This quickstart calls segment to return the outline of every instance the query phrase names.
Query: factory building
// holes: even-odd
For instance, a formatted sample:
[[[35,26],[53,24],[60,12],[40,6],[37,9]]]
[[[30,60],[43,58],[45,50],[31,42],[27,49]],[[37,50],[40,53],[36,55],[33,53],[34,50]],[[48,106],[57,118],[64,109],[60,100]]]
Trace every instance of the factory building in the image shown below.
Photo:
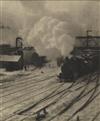
[[[0,68],[4,68],[8,71],[10,71],[19,70],[25,68],[30,66],[28,65],[33,65],[37,67],[42,67],[47,61],[46,62],[46,57],[44,56],[39,56],[37,52],[36,53],[35,48],[30,46],[31,47],[23,47],[23,39],[21,37],[17,37],[16,40],[16,45],[17,46],[13,47],[12,46],[8,44],[4,44],[0,45]]]
[[[23,50],[22,46],[23,46],[22,42],[22,38],[18,37],[16,39],[16,45],[17,46],[13,47],[12,46],[8,44],[4,44],[0,45],[0,68],[4,68],[8,71],[11,71],[23,69],[23,65],[24,67],[23,62],[24,64],[23,55]]]

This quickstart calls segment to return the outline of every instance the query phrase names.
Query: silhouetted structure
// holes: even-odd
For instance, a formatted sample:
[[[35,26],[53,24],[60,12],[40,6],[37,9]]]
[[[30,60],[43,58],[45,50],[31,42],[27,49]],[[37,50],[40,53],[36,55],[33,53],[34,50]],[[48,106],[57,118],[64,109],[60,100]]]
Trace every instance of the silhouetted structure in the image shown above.
[[[18,37],[16,39],[16,45],[17,46],[13,47],[12,46],[8,44],[4,44],[0,45],[0,67],[2,68],[6,68],[7,71],[12,71],[16,70],[23,69],[23,61],[24,63],[23,56],[23,47],[22,49],[23,45],[22,42],[22,38]]]
[[[22,56],[18,55],[0,55],[0,67],[2,68],[6,68],[7,71],[12,71],[16,70],[23,69],[23,61]]]
[[[39,56],[37,52],[36,52],[34,47],[30,46],[31,47],[23,47],[23,39],[21,37],[17,37],[16,40],[16,45],[17,46],[13,47],[12,46],[8,44],[4,44],[0,45],[0,68],[6,68],[6,70],[14,70],[23,69],[24,66],[25,70],[27,70],[27,68],[29,65],[33,65],[37,67],[41,67],[44,66],[47,61],[45,56]],[[10,60],[9,62],[7,58],[11,59]],[[19,56],[19,60],[18,58]],[[4,57],[4,61],[3,59]]]
[[[71,58],[66,57],[63,64],[61,68],[61,73],[59,74],[59,78],[70,80],[74,80],[77,79],[77,78],[90,73],[93,72],[98,71],[100,68],[100,36],[92,36],[88,35],[89,33],[89,31],[87,31],[87,36],[80,36],[76,37],[78,40],[80,44],[81,45],[75,46],[75,47],[73,51],[71,52],[72,56]],[[83,43],[85,44],[82,44]]]
[[[46,56],[39,56],[38,53],[34,52],[32,56],[32,64],[37,67],[41,67],[45,65],[46,62],[47,64]]]

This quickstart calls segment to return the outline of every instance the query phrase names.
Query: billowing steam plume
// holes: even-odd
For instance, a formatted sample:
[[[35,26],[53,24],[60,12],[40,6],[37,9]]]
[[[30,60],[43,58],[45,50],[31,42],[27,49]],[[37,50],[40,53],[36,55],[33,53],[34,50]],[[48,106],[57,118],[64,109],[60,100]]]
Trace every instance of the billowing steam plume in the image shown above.
[[[68,23],[64,21],[61,21],[55,18],[46,16],[42,18],[35,24],[35,25],[31,31],[27,39],[31,42],[29,43],[33,43],[33,45],[35,45],[37,50],[42,54],[43,53],[48,54],[48,51],[50,51],[54,48],[58,49],[58,51],[59,51],[61,55],[65,56],[69,54],[69,53],[73,48],[74,43],[74,39],[68,32]]]

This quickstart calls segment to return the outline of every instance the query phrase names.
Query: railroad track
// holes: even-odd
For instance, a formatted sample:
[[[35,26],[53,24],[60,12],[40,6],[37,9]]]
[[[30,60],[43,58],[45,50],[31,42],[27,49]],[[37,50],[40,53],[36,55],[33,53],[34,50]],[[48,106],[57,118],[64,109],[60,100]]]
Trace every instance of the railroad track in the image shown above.
[[[19,79],[16,79],[12,82],[14,85],[11,85],[10,87],[8,86],[8,87],[6,87],[6,89],[3,90],[7,92],[8,91],[12,90],[14,88],[14,85],[18,86],[17,85],[25,84],[27,82],[28,79],[30,81],[35,78],[35,77],[36,81],[38,80],[39,78],[41,78],[43,74],[42,75],[40,75],[35,72],[33,72],[32,74],[26,77],[23,77]],[[44,74],[44,77],[49,74],[50,72],[47,72],[46,75]],[[0,91],[2,91],[2,89],[0,89]],[[23,86],[25,86],[23,85]],[[52,71],[51,71],[52,72]],[[39,77],[38,76],[39,76]],[[37,77],[37,78],[36,78]]]
[[[9,108],[13,106],[18,105],[20,103],[24,101],[30,100],[30,98],[34,97],[34,94],[31,94],[31,95],[27,96],[27,98],[25,100],[23,99],[24,96],[22,95],[21,99],[23,99],[23,100],[20,100],[20,102],[15,103],[16,101],[14,103],[12,103],[12,105],[8,105],[8,107],[6,107],[6,108]],[[53,75],[48,77],[48,78],[46,78],[40,81],[43,81],[44,80],[44,81],[48,79],[49,80],[51,78],[55,77],[54,73]],[[34,90],[34,88],[33,88],[33,90],[30,90],[31,91],[31,93],[34,93],[35,90]],[[52,80],[49,81],[50,83],[47,84],[50,84],[52,82]],[[39,93],[42,94],[42,92],[38,92],[39,95]],[[2,111],[5,110],[5,108],[4,109],[1,109]],[[44,92],[48,90],[44,90]],[[54,87],[52,87],[52,90]],[[46,87],[46,85],[44,87]],[[42,88],[43,88],[43,85]],[[49,90],[48,88],[47,89]],[[35,87],[33,86],[33,87]],[[45,84],[45,83],[44,83]],[[30,93],[29,93],[30,94]],[[36,96],[36,95],[35,95]]]
[[[70,89],[68,92],[68,88],[69,89],[73,86],[73,87],[79,83],[80,82],[76,83],[74,84],[73,82],[72,85],[71,85],[66,89],[62,90],[62,91],[57,93],[57,94],[50,96],[50,98],[49,99],[56,96],[61,93],[61,95],[60,95],[53,101],[49,104],[48,104],[47,108],[48,107],[56,103],[61,99],[59,98],[63,98],[63,96],[69,92],[70,92]],[[46,100],[45,101],[49,98],[45,98]],[[44,102],[42,101],[44,100],[40,101],[40,102]],[[36,106],[35,104],[34,108]],[[19,113],[24,113],[22,112],[21,112]],[[26,111],[25,109],[24,111]],[[32,107],[31,106],[31,108],[32,108]],[[29,107],[29,109],[30,109],[30,108]]]
[[[21,92],[25,90],[29,91],[26,89],[31,89],[33,86],[34,88],[39,86],[37,85],[40,84],[44,82],[45,84],[46,82],[44,81],[48,81],[46,80],[49,79],[55,76],[54,74],[53,76],[51,76],[45,79],[40,80],[36,82],[33,82],[32,84],[32,81],[30,85],[30,82],[28,86],[26,82],[26,85],[22,87],[17,89],[18,90],[13,90],[13,93],[12,91],[7,93],[8,94],[3,94],[2,99],[4,97],[8,97],[8,98],[12,96],[13,95],[17,94],[17,92],[20,92],[21,90]],[[22,86],[22,85],[21,84],[21,86]],[[10,96],[9,97],[9,95],[10,95]]]
[[[30,77],[36,76],[38,74],[36,72],[37,69],[35,69],[35,71],[32,71],[31,73],[24,75],[24,77],[22,76],[20,77],[18,76],[19,74],[18,75],[15,75],[15,77],[13,76],[13,78],[11,77],[10,78],[8,76],[9,80],[7,81],[7,78],[6,79],[4,79],[4,81],[2,80],[2,84],[5,84],[0,86],[0,91],[1,91],[1,89],[3,89],[3,88],[11,88],[13,85],[6,85],[6,86],[4,86],[6,83],[11,83],[11,82],[14,82],[14,83],[21,83],[21,81],[25,81],[25,79],[31,78]],[[12,81],[9,81],[10,79],[11,78]],[[33,75],[32,74],[33,73]],[[28,75],[26,76],[26,75]],[[5,80],[6,80],[6,81]]]
[[[75,98],[74,97],[70,103],[65,105],[65,102],[64,104],[66,108],[65,108],[54,116],[48,119],[48,120],[46,118],[46,121],[49,121],[54,120],[56,117],[61,115],[74,105],[76,103],[86,96],[92,91],[95,89],[97,89],[97,88],[100,84],[97,83],[100,81],[96,81],[96,86],[89,90],[88,92],[84,93],[87,88],[88,88],[88,86],[91,82],[92,81],[94,80],[92,79],[96,79],[97,76],[95,74],[96,77],[95,78],[91,79],[90,80],[90,76],[87,83],[83,86],[81,86],[81,88],[85,87],[84,88]],[[62,97],[67,96],[64,94],[67,94],[68,92],[68,90],[62,93],[62,94],[49,104],[48,104],[47,108],[53,104],[53,105],[59,101],[60,101]],[[20,114],[22,114],[28,111],[28,108],[27,110],[25,110],[19,113]],[[29,108],[29,110],[32,108],[33,108],[33,111],[35,106],[32,106],[34,107]],[[74,85],[73,83],[70,87],[72,88]],[[79,87],[74,90],[77,90],[78,92],[79,89]],[[73,116],[69,118],[68,121],[73,117]],[[94,93],[92,93],[91,97],[92,97]],[[81,111],[82,106],[80,109]],[[75,114],[76,113],[72,114],[75,115]],[[70,93],[72,92],[69,92],[69,94]],[[89,99],[90,101],[90,98]]]
[[[61,83],[60,85],[62,85]],[[55,88],[54,86],[53,88]],[[45,91],[47,91],[46,89]]]
[[[95,121],[100,115],[100,111],[98,111],[91,121]]]
[[[99,92],[95,95],[93,94],[95,94],[97,89],[100,85],[100,83],[97,83],[99,82],[97,78],[97,81],[95,82],[95,86],[87,91],[86,93],[85,91],[88,86],[90,84],[88,83],[89,84],[85,86],[87,87],[83,87],[85,88],[76,96],[68,103],[64,103],[65,107],[60,111],[46,120],[47,121],[51,121],[52,119],[52,121],[57,118],[59,119],[59,121],[64,118],[63,117],[63,115],[64,117],[66,113],[66,117],[67,117],[68,111],[71,107],[86,97],[91,93],[91,94],[88,98],[83,104],[84,105],[79,106],[81,107],[77,106],[79,107],[70,117],[69,115],[67,119],[66,120],[66,121],[70,121],[77,113],[81,111],[89,105],[96,97],[97,96],[100,94],[100,92]],[[61,117],[60,119],[57,117]],[[72,113],[72,109],[71,112],[69,113]]]
[[[98,72],[97,76],[96,81],[94,88],[93,88],[87,92],[81,97],[80,97],[79,101],[81,99],[88,94],[91,93],[91,94],[88,98],[84,103],[84,104],[79,107],[72,115],[72,116],[67,119],[67,121],[69,121],[78,113],[88,106],[99,94],[100,96],[100,90],[98,93],[97,91],[100,85],[100,81],[99,78],[100,74]]]
[[[20,104],[22,101],[22,103],[26,101],[27,101],[27,104],[19,108],[23,108],[28,105],[29,106],[31,104],[33,104],[33,100],[36,96],[37,98],[39,94],[37,94],[31,97],[26,98],[28,99],[22,100],[19,102],[9,106],[10,107],[7,107],[5,108],[9,108],[16,105]],[[46,92],[50,90],[49,89],[47,90],[46,90],[43,92],[40,93],[43,94],[44,92],[48,93]],[[52,89],[55,89],[56,85],[55,87],[50,88]],[[16,113],[16,110],[15,111]],[[14,111],[13,110],[13,112],[14,112]],[[7,118],[8,120],[8,117]]]
[[[51,85],[52,86],[53,85],[52,80],[52,79],[54,76],[51,77],[47,79],[49,80],[46,80],[46,81],[50,82],[48,83],[47,83],[41,87],[40,88],[37,86],[39,85],[35,85],[39,88],[36,88],[35,89],[33,88],[31,90],[30,86],[28,89],[30,89],[29,92],[23,94],[18,96],[18,97],[15,98],[21,97],[19,96],[24,96],[30,93],[30,90],[33,94],[33,92],[39,89],[45,88],[43,87],[49,86],[50,83]],[[15,91],[13,94],[14,95],[16,95]],[[4,101],[4,105],[6,103],[6,101]],[[7,100],[8,103],[8,101],[12,101],[11,100]],[[45,80],[44,78],[44,83],[45,81]],[[36,87],[34,86],[34,84],[33,87]],[[20,89],[19,91],[21,91]],[[40,82],[40,84],[41,84],[41,83]],[[24,90],[25,92],[25,89]],[[47,91],[47,90],[46,89],[46,91]],[[5,96],[5,98],[6,98],[6,97]],[[8,97],[7,96],[7,98],[8,98]],[[13,97],[13,99],[14,99],[14,98]]]
[[[33,83],[36,84],[45,80],[54,75],[56,74],[54,74],[49,76],[44,75],[44,78],[43,76],[41,80],[41,76],[40,76],[37,78],[32,75],[31,77],[26,78],[22,79],[24,80],[20,82],[19,80],[18,83],[14,82],[14,85],[10,88],[6,89],[2,90],[4,89],[1,90],[2,96],[0,97],[6,97],[4,96],[11,95],[14,91],[14,93],[20,91],[21,91],[22,87],[24,88],[22,89],[27,88],[27,84],[29,89],[29,86],[32,86]]]
[[[8,96],[4,98],[1,99],[5,101],[3,101],[3,104],[5,107],[6,103],[10,102],[10,103],[12,102],[13,103],[13,102],[12,102],[13,100],[17,100],[18,101],[17,99],[19,98],[22,98],[26,96],[28,97],[28,94],[30,98],[30,95],[32,95],[33,96],[34,91],[37,91],[39,89],[41,90],[43,88],[45,87],[46,88],[46,86],[50,85],[50,86],[55,85],[52,83],[52,80],[50,80],[51,82],[47,84],[46,84],[45,85],[41,87],[40,88],[38,87],[38,85],[36,85],[36,87],[34,85],[32,85],[33,86],[28,88],[28,90],[26,90],[27,92],[24,92],[25,91],[25,89],[23,90],[23,93],[21,92],[21,94],[18,94],[18,96],[15,97],[13,97],[14,95],[17,95],[16,93],[13,93],[13,95],[9,95],[12,96],[12,98]],[[49,90],[48,87],[47,90],[45,90],[42,92]],[[36,88],[34,89],[34,88]],[[39,88],[37,89],[37,88]],[[51,78],[52,79],[52,78]],[[54,81],[53,81],[54,82]],[[44,82],[45,83],[45,82]],[[34,88],[33,88],[34,87]],[[37,88],[36,87],[37,87]],[[51,88],[50,88],[51,89]],[[22,91],[22,90],[21,91]],[[39,95],[39,94],[38,94]],[[8,104],[7,105],[8,105]],[[2,110],[3,110],[3,109]]]
[[[34,99],[33,101],[31,100],[26,107],[22,106],[24,107],[20,110],[14,112],[16,113],[14,113],[5,118],[3,121],[17,121],[17,119],[22,120],[27,117],[28,116],[35,116],[36,118],[36,114],[39,109],[43,108],[43,106],[47,108],[49,111],[49,109],[52,110],[57,110],[52,108],[55,106],[53,105],[57,106],[58,104],[62,106],[64,108],[64,109],[60,108],[63,109],[59,112],[58,112],[54,115],[49,117],[49,118],[47,117],[46,121],[50,121],[56,119],[54,118],[58,117],[66,112],[66,110],[67,110],[73,105],[89,94],[90,92],[94,90],[94,88],[93,88],[85,93],[84,93],[87,88],[89,84],[90,82],[91,84],[90,80],[91,80],[92,81],[97,78],[96,74],[94,74],[89,81],[88,81],[85,83],[81,85],[80,86],[81,81],[83,81],[87,79],[88,80],[87,77],[79,81],[75,82],[66,87],[65,89],[64,85],[68,85],[66,83],[62,83],[57,86],[52,87],[51,85],[52,92],[51,90],[50,93],[44,94],[46,95],[42,98],[41,98],[34,103]],[[67,98],[68,100],[68,96],[74,91],[78,92],[78,90],[83,90],[78,95],[71,100],[71,103],[67,104],[66,104],[66,100]],[[72,117],[78,113],[73,113],[73,114],[68,120],[68,121],[72,118],[74,118]],[[63,103],[61,105],[60,103],[61,99],[62,100],[64,99]],[[43,93],[42,91],[41,94],[43,94],[48,91],[46,89]],[[30,100],[31,97],[27,98]],[[88,101],[91,102],[92,98],[91,100]],[[90,78],[89,76],[88,78]],[[98,85],[100,85],[99,83]],[[95,88],[97,88],[96,86]],[[68,105],[67,106],[67,107],[65,106]],[[35,117],[34,120],[35,121]],[[65,107],[67,108],[65,108],[64,107]],[[24,116],[25,114],[25,117]]]

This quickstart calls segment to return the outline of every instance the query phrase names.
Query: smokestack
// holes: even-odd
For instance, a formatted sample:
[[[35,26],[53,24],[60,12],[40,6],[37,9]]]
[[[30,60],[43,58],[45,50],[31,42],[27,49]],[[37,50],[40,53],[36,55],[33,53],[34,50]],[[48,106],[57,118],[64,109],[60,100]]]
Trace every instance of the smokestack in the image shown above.
[[[23,70],[24,63],[24,59],[23,55],[24,57],[23,52],[23,48],[22,50],[23,46],[22,40],[24,40],[20,37],[17,37],[16,39],[16,43],[17,53],[19,56],[20,54],[22,59],[21,63],[22,67],[21,67]]]
[[[24,40],[20,37],[17,37],[16,40],[16,48],[22,48],[23,46],[22,40]]]

